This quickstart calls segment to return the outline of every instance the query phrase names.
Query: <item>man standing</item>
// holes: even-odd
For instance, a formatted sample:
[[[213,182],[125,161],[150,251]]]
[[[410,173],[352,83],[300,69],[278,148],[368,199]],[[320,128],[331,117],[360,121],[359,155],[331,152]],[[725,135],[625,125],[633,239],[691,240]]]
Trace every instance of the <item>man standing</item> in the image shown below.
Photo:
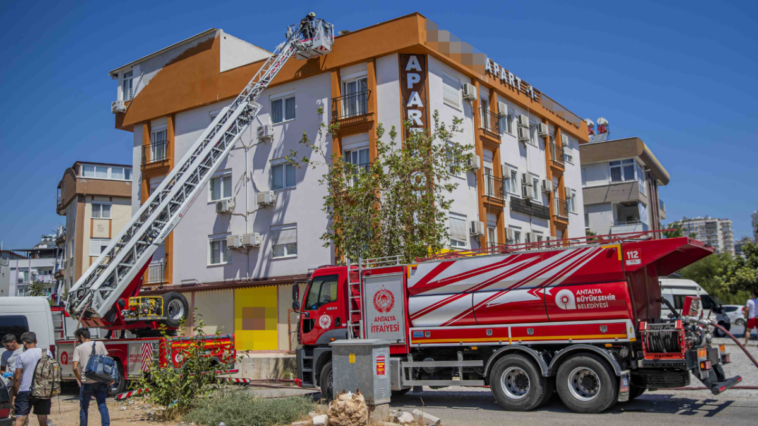
[[[15,395],[14,390],[14,386],[12,386],[13,379],[16,368],[16,363],[17,359],[23,352],[23,347],[18,343],[14,334],[8,334],[2,337],[2,344],[6,350],[0,358],[0,372],[2,372],[2,376],[7,382],[11,400],[11,405],[13,405]],[[14,419],[16,413],[12,409],[11,416]]]
[[[31,397],[31,389],[32,381],[37,364],[43,355],[41,348],[37,348],[37,343],[36,334],[32,332],[26,332],[21,335],[21,341],[25,350],[16,360],[16,369],[14,375],[14,394],[16,395],[14,405],[14,409],[17,416],[15,426],[23,426],[27,419],[32,409],[37,416],[39,425],[43,426],[47,425],[47,418],[50,413],[51,405],[51,399],[40,399]]]
[[[87,426],[88,422],[88,411],[91,398],[94,394],[101,417],[102,426],[110,426],[108,407],[107,409],[106,400],[108,385],[86,378],[84,374],[86,367],[91,356],[95,354],[108,356],[108,351],[101,341],[91,342],[89,330],[85,328],[75,330],[74,334],[75,338],[79,344],[74,350],[73,359],[73,370],[78,382],[80,383],[80,426]]]
[[[748,345],[752,330],[758,328],[758,290],[752,292],[753,298],[748,300],[746,304],[746,309],[747,319],[745,333],[745,346]]]

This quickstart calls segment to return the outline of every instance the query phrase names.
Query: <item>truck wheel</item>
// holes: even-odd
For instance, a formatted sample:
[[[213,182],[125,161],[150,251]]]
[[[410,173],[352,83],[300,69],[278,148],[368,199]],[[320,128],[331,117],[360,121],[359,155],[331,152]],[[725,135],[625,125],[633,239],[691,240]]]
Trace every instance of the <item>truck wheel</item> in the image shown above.
[[[324,365],[321,371],[319,383],[322,395],[327,401],[331,401],[334,395],[333,390],[333,381],[332,362],[330,361]]]
[[[532,361],[521,355],[514,354],[501,357],[493,366],[490,381],[491,390],[495,399],[504,409],[514,411],[529,411],[541,405],[549,396],[549,388],[548,379],[542,375],[539,369]]]
[[[646,388],[632,385],[630,388],[629,397],[629,401],[631,401],[637,398],[643,394],[646,390]]]
[[[117,380],[113,384],[108,387],[108,393],[110,396],[114,396],[123,392],[126,388],[126,381],[124,377],[124,373],[122,364],[120,360],[114,359],[116,361],[117,373]]]
[[[181,293],[173,292],[169,292],[164,295],[163,298],[164,313],[166,317],[165,322],[166,326],[174,328],[180,326],[181,322],[187,319],[189,311],[188,303],[185,297]]]
[[[568,408],[575,412],[582,413],[599,413],[611,407],[617,401],[618,387],[618,380],[612,369],[600,358],[591,354],[582,354],[571,357],[560,366],[557,373],[556,384],[560,398]]]

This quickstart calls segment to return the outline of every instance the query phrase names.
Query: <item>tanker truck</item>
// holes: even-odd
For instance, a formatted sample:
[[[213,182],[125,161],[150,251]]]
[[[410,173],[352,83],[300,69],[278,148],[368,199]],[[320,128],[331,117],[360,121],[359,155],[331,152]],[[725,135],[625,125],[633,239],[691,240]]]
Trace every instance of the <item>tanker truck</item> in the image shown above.
[[[699,300],[692,296],[681,311],[661,320],[661,291],[658,279],[713,253],[713,249],[692,238],[655,239],[653,233],[645,232],[492,247],[439,254],[407,264],[398,257],[363,259],[341,266],[321,266],[311,274],[301,302],[298,286],[293,287],[293,309],[298,312],[297,383],[303,387],[318,387],[326,398],[334,396],[331,341],[346,339],[380,339],[390,343],[390,360],[377,359],[376,374],[389,374],[393,395],[403,394],[416,386],[489,386],[496,401],[506,410],[528,411],[541,406],[555,391],[571,411],[593,414],[642,395],[643,391],[688,386],[693,375],[716,395],[741,382],[741,377],[726,378],[722,365],[730,358],[722,347],[711,346],[711,321],[697,316]]]

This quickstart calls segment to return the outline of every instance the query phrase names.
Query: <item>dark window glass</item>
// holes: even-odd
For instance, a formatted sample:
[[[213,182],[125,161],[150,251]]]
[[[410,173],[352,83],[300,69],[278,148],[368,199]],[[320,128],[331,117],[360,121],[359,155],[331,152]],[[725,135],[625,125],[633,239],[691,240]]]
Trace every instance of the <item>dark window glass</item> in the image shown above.
[[[307,296],[305,307],[306,310],[314,310],[327,303],[333,302],[337,300],[338,284],[338,275],[332,275],[328,276],[318,277],[313,280]]]
[[[20,336],[24,333],[29,331],[27,319],[25,316],[17,315],[12,315],[8,316],[0,316],[0,339],[7,334],[13,334],[16,336],[16,340],[20,342]]]

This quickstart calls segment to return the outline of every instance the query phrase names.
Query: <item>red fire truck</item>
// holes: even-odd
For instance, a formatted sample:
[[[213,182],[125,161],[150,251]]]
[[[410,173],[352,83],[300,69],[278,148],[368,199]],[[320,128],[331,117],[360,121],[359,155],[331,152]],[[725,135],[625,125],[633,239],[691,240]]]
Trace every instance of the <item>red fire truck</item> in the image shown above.
[[[577,412],[601,412],[618,402],[635,398],[648,389],[674,388],[689,385],[691,373],[716,394],[734,386],[741,377],[727,379],[721,364],[729,359],[711,344],[710,322],[686,311],[669,320],[660,320],[662,300],[658,276],[665,276],[711,254],[714,250],[691,238],[652,239],[652,233],[636,233],[504,246],[447,253],[403,265],[397,257],[363,260],[354,265],[320,267],[312,274],[301,305],[297,288],[293,289],[293,308],[300,313],[298,337],[302,347],[297,351],[298,379],[303,387],[319,387],[326,397],[333,396],[330,341],[358,338],[390,341],[390,368],[377,370],[390,375],[393,393],[405,393],[415,386],[489,386],[497,402],[507,410],[531,410],[540,406],[555,390],[570,409]]]

